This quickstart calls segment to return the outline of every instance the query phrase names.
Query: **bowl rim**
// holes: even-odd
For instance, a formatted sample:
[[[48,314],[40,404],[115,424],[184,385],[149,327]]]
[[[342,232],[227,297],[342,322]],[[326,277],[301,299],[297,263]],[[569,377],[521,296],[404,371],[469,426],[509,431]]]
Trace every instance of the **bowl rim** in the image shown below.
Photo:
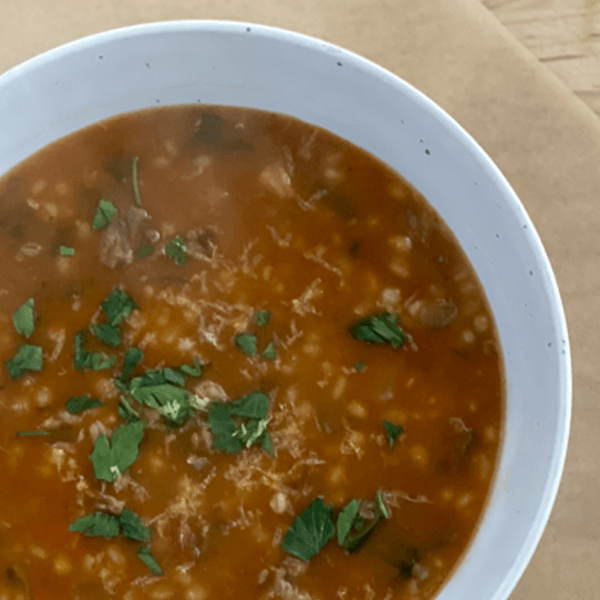
[[[557,416],[557,435],[554,442],[548,480],[519,553],[505,573],[500,587],[493,596],[495,600],[506,599],[514,589],[528,565],[540,541],[554,506],[564,470],[567,454],[572,414],[572,359],[565,313],[557,282],[549,258],[537,231],[519,198],[499,168],[487,153],[457,121],[434,101],[401,77],[372,61],[352,51],[322,39],[283,28],[244,21],[209,19],[176,19],[137,24],[105,30],[70,41],[32,57],[0,73],[0,90],[6,85],[49,62],[60,60],[63,56],[116,40],[157,33],[210,32],[246,35],[251,32],[284,43],[300,46],[350,59],[358,66],[395,85],[414,98],[429,115],[442,122],[474,156],[487,175],[500,190],[511,207],[528,227],[531,244],[544,271],[552,314],[558,337],[564,339],[563,352],[558,362],[561,378],[561,389],[556,392],[560,400]],[[469,548],[489,507],[486,502],[473,536],[458,562],[438,592],[440,593],[468,553]],[[488,497],[489,501],[495,481],[491,481]],[[502,443],[499,448],[502,453]]]

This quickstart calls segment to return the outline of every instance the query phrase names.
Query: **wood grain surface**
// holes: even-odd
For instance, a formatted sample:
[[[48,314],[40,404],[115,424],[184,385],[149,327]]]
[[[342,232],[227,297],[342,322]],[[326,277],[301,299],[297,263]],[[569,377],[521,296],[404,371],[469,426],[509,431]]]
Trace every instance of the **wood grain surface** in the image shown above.
[[[600,117],[600,0],[480,0],[513,35],[560,79]]]

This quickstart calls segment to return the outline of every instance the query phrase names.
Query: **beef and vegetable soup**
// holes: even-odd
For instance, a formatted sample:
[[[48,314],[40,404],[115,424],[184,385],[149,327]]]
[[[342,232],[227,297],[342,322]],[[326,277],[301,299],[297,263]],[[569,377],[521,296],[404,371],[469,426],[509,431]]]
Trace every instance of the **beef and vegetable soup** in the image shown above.
[[[124,115],[89,127],[49,146],[8,173],[0,182],[0,480],[0,600],[145,599],[415,600],[433,598],[457,562],[474,532],[488,493],[502,433],[503,367],[495,326],[480,284],[452,234],[420,194],[373,156],[329,133],[289,117],[246,109],[194,106],[162,108]]]

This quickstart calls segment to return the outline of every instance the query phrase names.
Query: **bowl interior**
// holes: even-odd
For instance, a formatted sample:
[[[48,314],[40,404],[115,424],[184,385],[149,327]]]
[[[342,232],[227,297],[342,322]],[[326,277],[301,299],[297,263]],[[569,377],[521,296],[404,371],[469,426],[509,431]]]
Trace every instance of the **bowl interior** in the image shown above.
[[[439,600],[505,600],[520,577],[539,540],[554,501],[566,453],[570,414],[570,358],[563,309],[548,259],[529,218],[505,179],[481,149],[454,121],[428,99],[392,74],[349,52],[308,37],[256,25],[208,21],[153,24],[109,32],[63,46],[0,76],[0,174],[56,139],[111,115],[161,104],[204,103],[254,107],[289,114],[325,128],[370,151],[402,174],[429,200],[453,230],[484,285],[499,330],[505,360],[507,400],[506,424],[499,465],[485,514],[466,556],[439,596]]]

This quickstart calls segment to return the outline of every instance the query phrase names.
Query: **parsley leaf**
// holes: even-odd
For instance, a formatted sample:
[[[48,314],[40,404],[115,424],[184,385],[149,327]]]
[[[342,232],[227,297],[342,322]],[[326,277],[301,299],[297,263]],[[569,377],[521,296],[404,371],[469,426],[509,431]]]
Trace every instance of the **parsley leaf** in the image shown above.
[[[106,315],[109,325],[116,326],[129,317],[132,311],[139,308],[136,302],[125,292],[117,287],[101,304],[101,306]]]
[[[119,523],[122,528],[124,536],[131,539],[144,542],[149,542],[151,538],[150,528],[145,525],[140,517],[132,511],[125,507],[122,511],[119,517]]]
[[[161,371],[150,371],[143,376],[132,379],[129,392],[137,401],[156,410],[176,425],[181,425],[191,413],[190,392],[178,386],[185,384],[185,376],[171,369],[165,369]],[[175,380],[176,384],[169,382],[169,378]]]
[[[260,327],[266,326],[273,316],[272,312],[264,310],[259,310],[254,316],[254,320],[256,324]]]
[[[335,534],[335,528],[331,516],[331,507],[326,506],[322,498],[317,498],[295,519],[283,540],[281,546],[283,550],[305,561],[311,560]]]
[[[119,405],[118,410],[119,415],[128,423],[139,421],[140,419],[139,413],[133,408],[125,397],[121,396]]]
[[[208,412],[208,420],[213,438],[213,449],[224,451],[231,454],[241,451],[244,447],[242,442],[237,435],[237,426],[228,409],[226,404],[221,402],[215,402],[210,405]]]
[[[108,357],[102,353],[98,352],[91,353],[85,350],[86,338],[86,330],[81,330],[75,335],[74,342],[74,357],[73,362],[75,370],[80,370],[91,369],[96,371],[110,368],[115,365],[116,361],[115,357]]]
[[[159,576],[164,575],[164,572],[152,554],[150,547],[144,546],[137,552],[138,556],[146,565],[149,569],[153,575]]]
[[[137,365],[142,361],[144,354],[142,350],[134,347],[129,349],[125,355],[124,359],[123,364],[122,374],[120,379],[123,383],[128,379]]]
[[[175,262],[179,266],[183,266],[187,263],[188,257],[186,250],[185,240],[181,237],[177,237],[166,245],[165,250],[165,254]]]
[[[397,324],[398,316],[388,312],[384,312],[377,315],[371,315],[359,321],[350,327],[350,332],[355,339],[364,341],[373,344],[386,344],[390,345],[394,348],[400,348],[406,343],[407,337]]]
[[[138,258],[144,258],[149,256],[153,254],[156,248],[152,245],[145,245],[141,247],[135,252],[135,256]]]
[[[30,298],[16,310],[12,317],[15,329],[20,335],[24,335],[28,340],[34,332],[35,325],[34,322],[34,299]]]
[[[93,324],[89,328],[95,336],[104,344],[113,348],[119,347],[121,343],[120,332],[119,327],[107,324]]]
[[[246,355],[251,357],[255,355],[257,351],[257,339],[254,334],[246,333],[242,333],[235,336],[235,343],[237,347],[243,351]]]
[[[11,379],[16,380],[28,372],[41,371],[43,363],[42,354],[42,347],[24,344],[19,347],[14,358],[5,361],[5,365]]]
[[[192,377],[199,378],[203,376],[203,367],[197,355],[194,359],[194,363],[193,366],[183,365],[180,367],[180,371]]]
[[[269,399],[267,395],[259,391],[255,391],[226,405],[230,414],[236,416],[260,419],[264,419],[268,413]]]
[[[144,435],[144,425],[140,420],[120,427],[115,430],[112,436],[112,448],[106,435],[102,434],[98,438],[91,456],[97,478],[105,481],[112,482],[119,478],[136,460],[139,452],[139,445]]]
[[[139,158],[136,157],[132,163],[132,183],[133,187],[135,204],[138,206],[141,206],[141,202],[140,198],[138,181],[137,168]]]
[[[105,404],[105,403],[98,399],[86,394],[78,397],[71,397],[66,403],[66,410],[71,414],[78,414],[87,410],[93,409],[101,406]]]
[[[378,490],[376,497],[377,506],[384,518],[389,519],[391,518],[391,515],[383,499],[383,496],[381,490]]]
[[[99,202],[92,224],[92,228],[95,230],[101,229],[109,225],[112,221],[117,212],[117,210],[111,201],[104,198],[102,198]]]
[[[395,424],[384,419],[383,423],[387,436],[390,447],[393,449],[394,443],[403,432],[404,431],[403,427]]]
[[[71,256],[75,255],[75,250],[74,248],[61,245],[59,248],[59,255],[62,256]]]
[[[353,499],[341,512],[338,516],[336,526],[337,524],[337,537],[339,546],[343,546],[351,530],[355,523],[362,502],[358,499]]]
[[[263,349],[262,355],[265,359],[270,360],[274,360],[276,359],[278,355],[277,350],[273,342],[270,342],[264,350]]]
[[[87,536],[92,536],[110,538],[118,537],[120,532],[119,519],[117,516],[106,514],[107,513],[96,512],[76,520],[69,526],[68,530],[72,532],[80,532]]]

